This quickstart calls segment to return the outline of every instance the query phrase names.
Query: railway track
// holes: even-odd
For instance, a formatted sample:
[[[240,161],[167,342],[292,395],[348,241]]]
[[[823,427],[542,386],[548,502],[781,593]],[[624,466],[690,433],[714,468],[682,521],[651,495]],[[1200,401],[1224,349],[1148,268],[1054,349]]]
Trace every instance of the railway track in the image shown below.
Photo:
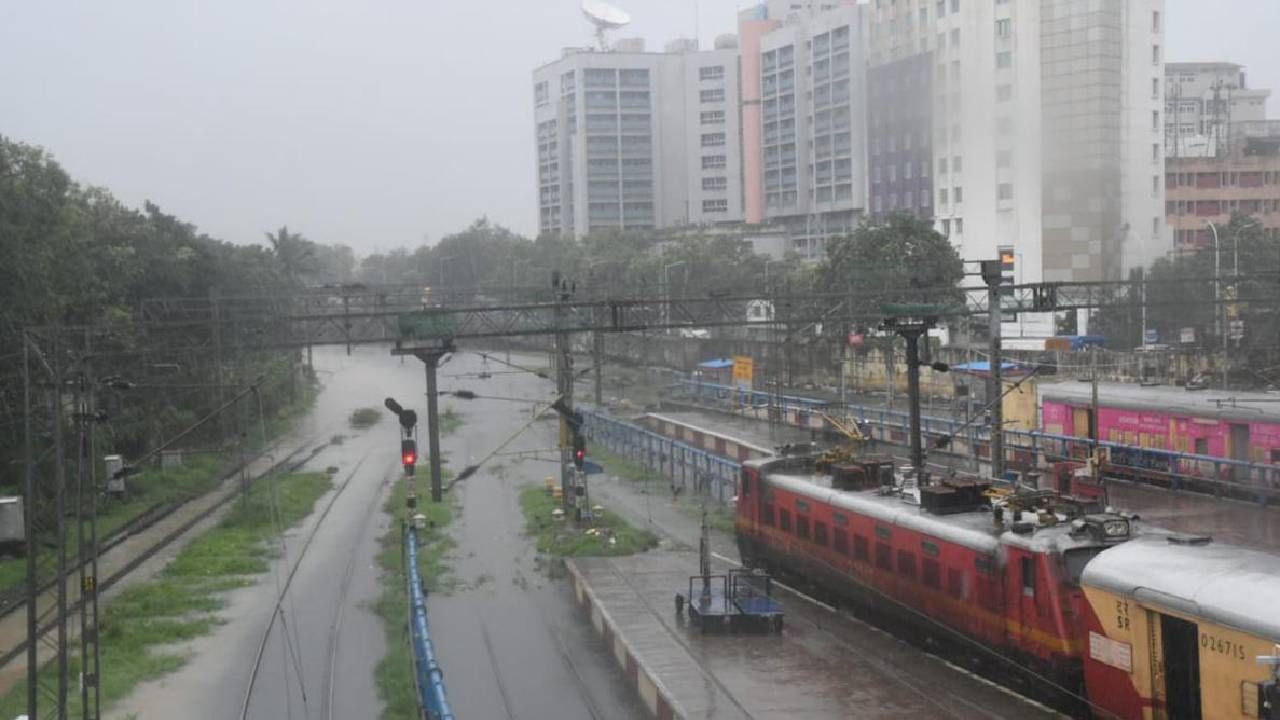
[[[148,529],[196,500],[221,491],[226,482],[241,470],[241,466],[224,475],[217,488],[207,493],[178,501],[155,504],[107,536],[99,547],[99,558],[127,540]],[[115,585],[178,538],[184,535],[205,518],[239,496],[238,492],[228,491],[205,513],[197,514],[125,562],[123,566],[97,581],[99,594]],[[284,469],[291,471],[299,468],[328,446],[328,441],[313,445],[321,435],[315,435],[300,444],[298,448],[266,470],[259,478],[269,476]],[[26,607],[25,590],[10,590],[0,594],[0,624]],[[0,667],[6,666],[26,652],[29,640],[25,638],[0,653]],[[38,637],[42,638],[57,627],[57,618],[53,616],[57,609],[50,608],[37,619]],[[43,596],[57,588],[56,578],[39,585],[37,596]],[[69,564],[67,570],[68,578],[77,572],[86,562],[78,560]],[[68,605],[66,618],[79,611],[82,601],[78,599]],[[259,458],[270,454],[262,453]]]
[[[371,452],[364,454],[332,495],[307,536],[279,590],[268,622],[262,633],[246,685],[239,717],[244,720],[250,717],[250,708],[254,692],[272,632],[277,626],[277,620],[281,617],[290,587],[307,553],[333,507],[349,486]],[[332,717],[333,678],[336,671],[336,627],[341,621],[342,609],[353,572],[356,552],[353,547],[340,587],[338,619],[330,633],[323,700],[323,717]],[[380,483],[379,489],[368,504],[360,521],[362,529],[377,507],[377,501],[382,495],[381,489],[390,481],[385,476]],[[305,702],[305,680],[299,670],[299,682],[303,684],[303,697]],[[289,692],[286,685],[285,692]]]

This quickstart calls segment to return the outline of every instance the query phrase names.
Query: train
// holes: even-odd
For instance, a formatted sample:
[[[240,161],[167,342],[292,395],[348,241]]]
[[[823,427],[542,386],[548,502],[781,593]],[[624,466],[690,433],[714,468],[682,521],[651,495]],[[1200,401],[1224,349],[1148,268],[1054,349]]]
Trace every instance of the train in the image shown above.
[[[887,458],[868,456],[834,465],[811,453],[745,460],[738,480],[735,530],[743,564],[791,579],[822,596],[867,615],[987,675],[1015,684],[1020,690],[1076,716],[1131,719],[1280,718],[1280,695],[1273,669],[1256,661],[1259,656],[1280,655],[1280,557],[1141,526],[1139,519],[1060,492],[1000,485],[974,478],[947,478],[926,487],[913,487]]]
[[[1238,393],[1229,398],[1212,398],[1172,388],[1152,388],[1103,382],[1100,386],[1096,424],[1098,440],[1114,444],[1105,451],[1109,476],[1162,486],[1185,487],[1213,492],[1226,491],[1249,500],[1259,495],[1268,501],[1280,496],[1280,417],[1272,408],[1280,396],[1260,393]],[[1090,386],[1076,382],[1040,385],[1041,430],[1048,435],[1081,437],[1079,444],[1064,440],[1046,440],[1049,451],[1062,457],[1079,456],[1087,452],[1093,413]]]

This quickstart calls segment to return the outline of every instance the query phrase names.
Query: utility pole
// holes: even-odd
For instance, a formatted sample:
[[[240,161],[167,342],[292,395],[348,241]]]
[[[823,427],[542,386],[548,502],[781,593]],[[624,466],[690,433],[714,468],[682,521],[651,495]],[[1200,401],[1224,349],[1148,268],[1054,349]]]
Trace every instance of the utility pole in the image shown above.
[[[1097,351],[1096,346],[1090,346],[1091,405],[1088,430],[1091,443],[1091,466],[1094,482],[1098,481],[1100,477],[1099,439],[1099,391],[1098,384]]]
[[[35,535],[36,482],[35,477],[35,458],[32,445],[31,358],[31,339],[25,329],[22,334],[23,340],[24,386],[24,445],[25,463],[24,486],[24,523],[26,566],[26,604],[27,638],[26,654],[27,666],[27,714],[29,718],[38,718],[39,669],[37,640],[38,628],[38,612],[37,608],[38,586],[36,575],[36,554],[39,548]]]
[[[53,381],[53,421],[56,543],[57,547],[56,576],[56,636],[57,702],[56,719],[63,720],[67,719],[68,675],[67,638],[67,594],[66,501],[66,472],[64,458],[63,417],[62,398],[64,387],[64,378],[62,372],[61,345],[55,331],[52,347]],[[38,641],[34,635],[28,641],[33,644]]]
[[[555,314],[555,360],[557,391],[566,410],[560,414],[559,439],[561,470],[562,505],[568,515],[574,467],[572,456],[571,440],[572,432],[568,418],[573,413],[573,393],[574,389],[573,362],[569,335],[565,327],[565,303],[571,299],[573,294],[572,285],[560,276],[559,271],[552,274],[552,283],[556,301]]]
[[[990,370],[988,386],[991,422],[990,439],[991,473],[994,478],[1000,479],[1004,476],[1003,410],[1001,318],[1000,286],[1003,280],[1003,273],[1001,259],[981,261],[981,275],[988,288],[989,340]]]
[[[911,428],[910,438],[911,462],[915,470],[918,486],[924,486],[924,458],[922,442],[920,399],[920,368],[919,339],[926,330],[923,326],[899,329],[899,333],[906,341],[908,376],[909,410]]]
[[[89,357],[89,337],[85,335],[85,357],[77,377],[76,421],[78,434],[76,504],[78,539],[77,555],[79,568],[80,597],[79,601],[81,677],[80,688],[82,720],[97,720],[100,711],[97,568],[97,540],[96,536],[97,492],[92,451],[92,432],[96,418],[92,379],[88,369]],[[86,491],[89,506],[86,514]]]

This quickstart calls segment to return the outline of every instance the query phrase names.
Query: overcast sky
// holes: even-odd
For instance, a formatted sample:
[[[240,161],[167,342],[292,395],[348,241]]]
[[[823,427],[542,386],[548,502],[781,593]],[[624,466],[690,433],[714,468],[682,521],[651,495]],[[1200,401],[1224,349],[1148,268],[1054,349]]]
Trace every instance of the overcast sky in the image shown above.
[[[350,244],[360,252],[433,242],[482,215],[526,234],[535,230],[531,72],[534,67],[557,57],[562,46],[590,44],[591,33],[574,0],[202,0],[0,0],[0,134],[47,147],[80,182],[106,186],[129,205],[151,200],[214,236],[237,242],[261,242],[264,231],[285,224],[317,241]],[[1248,66],[1251,85],[1280,89],[1280,0],[1167,0],[1167,60],[1231,60]],[[636,19],[626,34],[645,37],[650,50],[698,28],[705,47],[717,34],[734,31],[740,0],[618,0]]]

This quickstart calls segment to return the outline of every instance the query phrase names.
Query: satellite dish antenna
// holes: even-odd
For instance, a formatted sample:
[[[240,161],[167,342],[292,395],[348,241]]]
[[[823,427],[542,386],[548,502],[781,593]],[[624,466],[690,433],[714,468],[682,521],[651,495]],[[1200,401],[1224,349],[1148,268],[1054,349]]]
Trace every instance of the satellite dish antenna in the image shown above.
[[[606,31],[618,29],[627,25],[632,21],[628,13],[602,0],[582,0],[581,8],[584,15],[596,28],[596,35],[601,50],[607,50],[605,35]]]

